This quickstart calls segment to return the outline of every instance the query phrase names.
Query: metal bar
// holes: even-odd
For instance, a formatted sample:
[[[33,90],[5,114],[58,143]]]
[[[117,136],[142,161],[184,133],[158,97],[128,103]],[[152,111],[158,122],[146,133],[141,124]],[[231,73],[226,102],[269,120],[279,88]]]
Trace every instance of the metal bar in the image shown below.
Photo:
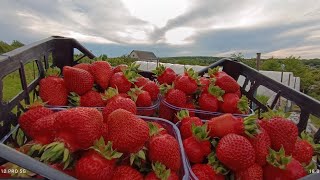
[[[24,99],[26,104],[30,104],[30,99],[29,95],[28,86],[26,79],[24,67],[24,65],[21,61],[20,63],[20,67],[19,71],[21,83],[23,91],[24,91],[25,97]]]
[[[25,168],[31,171],[49,179],[56,180],[62,180],[60,179],[67,180],[75,180],[75,178],[63,173],[58,170],[54,169],[47,165],[38,161],[37,160],[11,148],[1,143],[0,144],[0,157],[1,157],[23,168]]]
[[[86,55],[82,55],[81,57],[74,61],[77,62],[84,58],[85,56],[86,58]]]
[[[308,123],[309,117],[310,114],[305,110],[307,109],[301,108],[300,119],[298,125],[299,134],[306,129]]]
[[[272,103],[270,108],[273,109],[274,109],[274,108],[278,101],[281,96],[281,91],[282,90],[278,91]]]

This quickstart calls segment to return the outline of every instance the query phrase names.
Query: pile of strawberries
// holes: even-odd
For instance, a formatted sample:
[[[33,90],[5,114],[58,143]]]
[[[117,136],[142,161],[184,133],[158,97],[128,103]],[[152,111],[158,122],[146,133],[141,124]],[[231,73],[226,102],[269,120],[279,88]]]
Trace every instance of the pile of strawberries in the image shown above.
[[[312,159],[315,154],[319,151],[320,145],[314,144],[312,138],[304,132],[298,138],[298,130],[296,125],[291,121],[286,119],[282,113],[269,112],[265,114],[263,119],[259,120],[255,117],[240,118],[235,117],[231,114],[226,114],[210,119],[204,123],[197,117],[190,117],[188,110],[181,110],[177,115],[180,121],[179,126],[180,132],[183,139],[183,144],[185,152],[191,165],[191,169],[193,173],[199,180],[210,179],[225,179],[231,175],[236,179],[243,180],[262,180],[287,179],[294,180],[305,176],[312,171],[309,170],[315,167],[315,163]]]
[[[121,108],[113,110],[105,119],[101,112],[95,108],[85,107],[78,107],[55,112],[39,104],[35,104],[26,112],[20,116],[19,121],[20,127],[31,140],[23,146],[23,152],[53,167],[81,180],[106,179],[119,180],[126,179],[130,180],[155,179],[179,179],[182,166],[181,151],[178,141],[169,130],[165,129],[169,124],[164,127],[161,125],[165,122],[148,121],[141,119],[133,113]]]
[[[106,107],[111,98],[119,94],[122,98],[128,98],[129,104],[135,104],[139,107],[151,107],[158,98],[159,92],[159,87],[155,82],[143,77],[138,74],[138,66],[133,63],[129,67],[125,65],[120,65],[114,68],[106,61],[96,61],[91,64],[84,63],[78,64],[72,67],[68,66],[65,66],[62,73],[63,77],[59,77],[60,73],[57,69],[51,70],[47,73],[47,77],[42,79],[39,84],[39,95],[43,101],[52,106],[65,106],[69,105],[87,107]],[[138,112],[141,115],[151,115],[155,112],[151,110],[142,110]]]
[[[234,79],[223,71],[219,71],[219,67],[209,70],[208,77],[199,77],[197,73],[192,68],[188,69],[185,69],[184,74],[177,76],[171,68],[166,68],[161,65],[153,72],[157,75],[157,80],[161,85],[160,89],[164,96],[164,98],[160,105],[159,113],[160,117],[171,121],[176,122],[175,114],[177,109],[189,109],[192,116],[196,115],[203,119],[209,119],[213,117],[209,112],[217,112],[237,114],[247,114],[249,111],[248,102],[245,97],[241,97],[240,86]],[[199,113],[195,114],[195,109],[200,110],[205,113]]]

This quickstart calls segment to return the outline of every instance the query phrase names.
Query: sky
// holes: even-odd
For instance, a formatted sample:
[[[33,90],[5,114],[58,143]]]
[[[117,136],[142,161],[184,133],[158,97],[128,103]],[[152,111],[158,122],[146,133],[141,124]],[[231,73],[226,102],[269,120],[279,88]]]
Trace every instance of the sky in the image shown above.
[[[255,57],[257,52],[261,52],[263,58],[278,57],[299,56],[306,59],[320,57],[320,0],[240,0],[236,1],[232,0],[89,0],[1,0],[0,7],[0,40],[8,42],[18,40],[26,44],[54,35],[58,35],[75,38],[96,55],[107,54],[110,58],[127,54],[134,49],[152,51],[159,57],[178,56],[229,56],[233,53],[242,53],[247,57]]]

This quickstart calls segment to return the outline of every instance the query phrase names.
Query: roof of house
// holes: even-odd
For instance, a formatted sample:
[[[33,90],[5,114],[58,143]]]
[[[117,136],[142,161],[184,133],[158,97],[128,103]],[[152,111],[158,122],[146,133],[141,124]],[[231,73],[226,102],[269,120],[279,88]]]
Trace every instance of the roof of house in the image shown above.
[[[130,54],[134,52],[136,53],[139,59],[157,59],[157,58],[153,52],[145,51],[133,50]]]

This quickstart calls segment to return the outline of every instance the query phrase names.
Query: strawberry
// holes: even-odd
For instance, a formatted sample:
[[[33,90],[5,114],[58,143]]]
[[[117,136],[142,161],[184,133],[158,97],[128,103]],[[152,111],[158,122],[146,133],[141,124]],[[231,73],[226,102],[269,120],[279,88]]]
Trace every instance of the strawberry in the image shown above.
[[[219,87],[212,85],[210,85],[208,89],[208,93],[202,93],[199,98],[199,103],[200,109],[207,111],[216,112],[218,111],[219,105],[218,105],[220,100],[221,101],[223,100],[221,96],[224,94],[224,91],[219,88]]]
[[[74,92],[80,95],[82,95],[92,89],[94,83],[94,79],[92,75],[87,71],[80,69],[68,66],[64,66],[63,69],[63,74],[66,87],[69,92]]]
[[[7,167],[4,167],[2,164],[0,167],[0,178],[3,179],[1,178],[5,179],[9,178],[7,179],[11,178],[11,174],[6,172],[9,171],[5,168]]]
[[[159,111],[159,117],[167,120],[171,121],[173,120],[175,111],[169,107],[163,102],[160,102]]]
[[[108,122],[108,116],[114,111],[118,109],[123,109],[128,111],[134,114],[138,113],[137,112],[137,108],[135,103],[133,100],[119,96],[117,96],[109,100],[108,104],[106,105],[102,111],[104,122]]]
[[[66,169],[65,170],[62,164],[51,164],[50,166],[55,169],[60,171],[70,176],[75,177],[76,177],[76,173],[74,169],[70,168]]]
[[[215,78],[216,79],[215,84],[222,89],[227,93],[234,93],[238,91],[239,91],[240,87],[236,80],[234,79],[226,73],[224,72],[219,71],[219,67],[217,67],[213,69],[209,69],[209,72],[208,72],[210,76]]]
[[[132,71],[129,69],[128,69],[123,72],[118,72],[112,75],[110,82],[110,86],[114,88],[117,88],[120,93],[125,93],[129,91],[132,85],[132,84],[136,79],[138,75],[136,72]]]
[[[287,180],[288,179],[292,180],[299,179],[307,175],[307,174],[303,166],[296,160],[290,156],[286,156],[284,148],[282,148],[277,152],[271,149],[267,159],[268,164],[263,168],[264,179],[266,180],[283,179]]]
[[[187,138],[188,139],[183,140],[183,145],[187,156],[190,162],[195,163],[202,163],[207,156],[211,153],[211,144],[208,137],[207,125],[205,124],[206,125],[196,127],[194,124],[192,127],[192,136]]]
[[[199,82],[201,83],[199,83],[201,87],[200,86],[200,91],[203,93],[207,93],[208,91],[209,85],[212,84],[214,85],[215,81],[215,79],[213,78],[200,77]]]
[[[291,121],[285,118],[283,114],[277,112],[273,112],[271,111],[269,112],[264,114],[264,120],[266,124],[262,127],[266,130],[270,137],[272,150],[273,149],[278,151],[282,147],[283,147],[287,155],[291,155],[293,152],[295,147],[295,143],[298,137],[298,129],[296,125]]]
[[[266,158],[269,153],[269,149],[271,145],[270,137],[264,129],[260,127],[260,132],[253,137],[250,137],[248,138],[255,150],[256,158],[256,163],[261,166],[264,166],[266,163]]]
[[[242,94],[240,89],[234,93],[239,97],[240,99],[242,95],[240,94]]]
[[[134,84],[135,86],[139,87],[146,86],[144,85],[150,81],[148,78],[147,78],[140,76],[141,77],[137,77],[136,82]]]
[[[172,136],[168,134],[164,134],[166,135],[159,135],[152,138],[149,142],[149,154],[148,154],[150,161],[155,162],[159,162],[161,163],[173,171],[177,171],[180,169],[181,165],[181,160],[179,144],[177,140]]]
[[[233,93],[227,93],[222,96],[223,100],[224,101],[221,101],[219,105],[220,107],[221,112],[228,113],[230,113],[245,114],[249,112],[248,99],[244,96],[240,98],[239,98],[237,94]]]
[[[128,93],[128,94],[136,104],[139,107],[148,107],[152,105],[152,102],[150,94],[146,91],[145,91],[140,88],[131,88],[129,92]]]
[[[46,73],[46,77],[40,80],[39,85],[39,95],[41,99],[45,102],[50,105],[59,106],[63,106],[67,105],[67,101],[68,93],[65,84],[64,79],[60,78],[59,76],[60,72],[58,68],[53,68],[55,69],[49,69]]]
[[[156,74],[157,78],[157,80],[159,83],[160,84],[166,84],[171,85],[175,79],[176,78],[176,74],[172,69],[167,67],[167,68],[162,65],[162,64],[158,64],[160,65],[153,71],[152,72]]]
[[[113,73],[121,72],[125,71],[128,67],[128,66],[124,64],[119,64],[121,65],[117,65],[115,68],[114,66]]]
[[[184,74],[180,76],[177,77],[174,82],[175,86],[175,88],[180,90],[187,94],[188,95],[194,94],[197,90],[198,88],[198,84],[199,78],[197,73],[191,68],[189,69],[185,69]]]
[[[244,170],[239,171],[235,173],[235,176],[237,180],[263,180],[263,171],[262,167],[258,164],[254,164],[248,168]]]
[[[146,180],[163,180],[161,179],[170,180],[179,180],[179,176],[173,171],[170,171],[170,169],[166,169],[166,166],[158,162],[157,162],[153,164],[152,165],[152,169],[153,171],[147,174],[147,176],[143,179]]]
[[[120,96],[126,98],[130,98],[130,96],[126,93],[120,93],[119,94],[118,89],[110,87],[102,94],[102,99],[103,99],[105,104],[109,104],[107,103],[111,101],[111,100],[116,98]]]
[[[79,97],[80,96],[73,92],[69,93],[71,94],[69,101],[72,105],[76,106],[91,107],[102,107],[104,106],[104,102],[102,98],[101,94],[93,90],[91,90],[89,91],[83,95]]]
[[[65,110],[59,114],[54,123],[55,138],[55,142],[52,143],[45,146],[45,150],[41,157],[41,161],[50,162],[62,162],[66,167],[70,164],[72,160],[71,153],[81,150],[86,149],[93,145],[94,141],[102,136],[103,118],[101,113],[95,108],[89,108],[80,107],[66,110]]]
[[[135,153],[139,151],[147,141],[149,137],[149,128],[147,123],[132,113],[123,109],[117,109],[110,114],[108,118],[108,140],[113,141],[113,147],[119,151],[125,153]]]
[[[142,88],[142,90],[144,90],[148,92],[149,92],[149,93],[151,97],[152,101],[154,101],[158,99],[158,96],[160,91],[159,87],[156,83],[152,81],[148,81]]]
[[[180,121],[181,121],[179,129],[180,129],[181,135],[183,139],[185,139],[192,136],[192,125],[199,126],[203,125],[202,124],[202,120],[197,117],[190,117],[189,112],[188,110],[181,110],[181,111],[177,113],[177,116]]]
[[[91,64],[87,63],[82,63],[78,64],[72,67],[77,68],[84,70],[85,70],[90,73],[91,73]]]
[[[43,107],[44,106],[38,103],[35,103],[29,107],[29,110],[20,116],[18,121],[21,128],[27,135],[31,135],[32,133],[32,127],[37,120],[46,116],[53,114],[53,111],[47,108]]]
[[[194,164],[192,167],[192,171],[196,177],[200,180],[212,180],[210,179],[219,180],[223,180],[225,179],[224,176],[216,173],[215,172],[211,166],[207,164]]]
[[[196,108],[193,102],[187,102],[187,104],[183,107],[187,109],[188,109],[189,113],[190,118],[191,117],[194,117],[195,115],[195,111],[194,111]]]
[[[208,128],[210,132],[209,136],[213,137],[217,137],[221,138],[227,135],[232,133],[240,135],[246,135],[250,137],[251,137],[258,132],[258,127],[256,121],[256,117],[252,116],[247,117],[244,119],[235,117],[230,114],[226,114],[213,118],[208,121]]]
[[[95,81],[102,89],[106,89],[108,87],[110,79],[113,74],[113,71],[111,66],[108,62],[104,61],[95,61],[95,62],[91,64],[91,72],[93,76]]]
[[[100,137],[99,141],[96,141],[95,145],[92,150],[89,151],[84,154],[77,162],[75,167],[76,175],[77,179],[82,180],[94,180],[99,179],[104,180],[111,180],[115,169],[116,167],[116,162],[117,158],[121,157],[122,154],[117,152],[112,149],[112,143],[109,141],[106,146],[104,140],[105,139],[101,138]]]
[[[304,131],[304,132],[301,133],[301,138],[298,138],[295,144],[295,147],[292,157],[304,165],[308,165],[312,159],[312,158],[315,153],[319,154],[320,150],[320,145],[314,143],[313,138]]]
[[[129,166],[118,166],[115,170],[113,175],[112,180],[143,180],[143,177],[141,173],[133,168]]]
[[[234,171],[237,171],[242,170],[248,168],[254,164],[255,160],[255,152],[253,147],[250,143],[245,137],[235,134],[229,134],[225,136],[218,142],[218,144],[216,150],[217,158],[225,165],[229,168]]]
[[[178,89],[173,89],[174,86],[167,85],[163,85],[160,87],[163,94],[164,93],[165,95],[165,101],[170,104],[179,107],[183,107],[185,106],[187,102],[187,98],[185,93],[182,91]]]

